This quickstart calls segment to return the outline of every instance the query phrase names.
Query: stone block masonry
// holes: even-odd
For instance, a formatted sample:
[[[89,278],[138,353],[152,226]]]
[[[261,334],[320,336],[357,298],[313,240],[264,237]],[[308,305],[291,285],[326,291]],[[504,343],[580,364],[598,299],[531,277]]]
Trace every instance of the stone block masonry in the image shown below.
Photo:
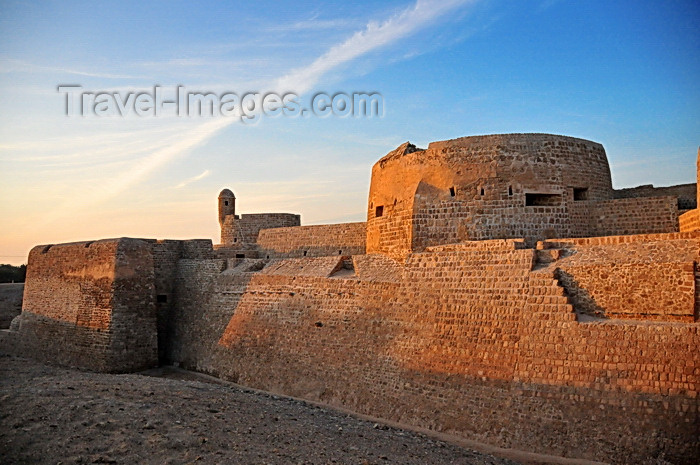
[[[356,255],[365,253],[366,231],[366,223],[362,222],[349,223],[268,229],[261,230],[257,239],[257,244],[261,250],[260,257],[268,258],[311,257],[334,255]]]
[[[10,331],[1,336],[0,345],[9,346],[26,355],[67,365],[109,372],[127,372],[158,365],[153,255],[149,242],[124,238],[67,244],[37,246],[29,253],[28,268],[22,314],[13,320]]]
[[[335,275],[333,258],[276,260],[260,272],[236,274],[216,261],[180,261],[178,277],[187,297],[177,304],[179,352],[172,354],[173,361],[256,388],[300,397],[502,446],[621,463],[632,463],[656,455],[675,463],[695,463],[698,458],[698,398],[700,371],[696,349],[700,341],[697,323],[666,323],[636,315],[645,321],[603,320],[591,323],[576,320],[580,315],[553,272],[558,262],[543,268],[537,266],[537,254],[517,241],[484,241],[432,248],[409,256],[398,279],[363,278],[361,273]],[[656,236],[626,236],[627,243],[648,250],[645,258],[629,249],[611,257],[607,248],[578,248],[569,256],[610,271],[658,259],[679,263],[698,253],[697,237],[666,245],[647,240]],[[677,291],[675,280],[654,282],[658,296]],[[374,259],[386,267],[386,256],[366,255],[352,260],[366,269]],[[656,307],[659,315],[666,315],[663,299]],[[694,290],[682,292],[685,309],[685,295],[695,296]]]

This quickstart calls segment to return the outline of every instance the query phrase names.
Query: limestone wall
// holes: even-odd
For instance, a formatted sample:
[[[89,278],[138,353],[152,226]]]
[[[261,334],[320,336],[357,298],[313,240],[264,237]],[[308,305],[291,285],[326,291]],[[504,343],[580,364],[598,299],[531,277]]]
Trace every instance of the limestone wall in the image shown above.
[[[300,224],[300,215],[285,213],[263,213],[261,214],[244,214],[239,216],[229,215],[226,216],[221,229],[221,243],[227,246],[239,247],[243,247],[248,244],[254,244],[257,240],[259,232],[264,229],[299,226]]]
[[[679,228],[680,232],[700,231],[700,210],[696,209],[693,209],[679,216]]]
[[[25,355],[66,365],[77,366],[102,371],[131,371],[157,364],[156,313],[154,302],[154,268],[151,247],[147,242],[124,238],[79,243],[39,246],[32,249],[29,256],[22,314],[13,321],[10,332],[3,334],[1,344]]]
[[[608,163],[603,146],[594,142],[568,137],[544,134],[506,134],[468,137],[431,143],[425,151],[405,143],[373,165],[367,215],[368,252],[379,252],[399,256],[431,246],[456,241],[522,237],[533,243],[538,239],[567,236],[570,228],[568,211],[571,203],[580,200],[607,200],[613,193]]]
[[[670,264],[668,274],[648,273],[649,295],[635,294],[631,306],[648,299],[641,321],[611,320],[590,323],[577,320],[577,312],[554,272],[568,257],[532,271],[537,259],[534,249],[523,249],[519,241],[491,241],[436,247],[408,256],[404,266],[378,254],[353,257],[353,269],[336,272],[331,258],[275,261],[258,273],[237,273],[219,261],[180,261],[177,274],[184,293],[177,306],[181,350],[172,356],[185,365],[253,387],[320,401],[365,413],[508,447],[629,464],[650,456],[661,456],[674,463],[697,463],[700,448],[697,435],[700,370],[696,350],[700,340],[697,323],[655,321],[652,314],[667,315],[665,295],[678,294],[678,309],[689,309],[688,297],[696,293],[669,276],[685,279],[687,263],[697,259],[698,237],[676,234],[668,245],[653,242],[665,236],[623,236],[615,242],[631,248],[616,255],[595,243],[609,238],[570,240],[568,269],[597,266],[596,273],[643,265],[659,271],[651,261]],[[635,292],[632,280],[614,284]],[[385,275],[360,270],[395,269]],[[299,266],[310,267],[305,273],[293,273]],[[643,279],[645,273],[635,270],[634,279]]]
[[[614,198],[620,198],[657,197],[661,197],[672,196],[677,198],[677,205],[679,210],[687,210],[697,208],[697,196],[696,183],[689,183],[680,185],[664,187],[655,187],[652,185],[645,185],[632,188],[619,189],[614,191]]]
[[[278,258],[312,256],[347,255],[364,254],[366,237],[366,223],[362,222],[349,223],[268,229],[261,230],[257,238],[257,244],[260,248],[260,256],[264,258]]]
[[[568,250],[565,257],[556,262],[558,276],[567,290],[569,296],[577,311],[594,316],[606,318],[692,322],[696,321],[696,282],[695,263],[699,260],[700,238],[671,240],[649,240],[642,242],[611,243],[596,245],[578,245]]]
[[[588,218],[588,231],[580,236],[607,236],[630,235],[679,232],[677,198],[670,196],[664,197],[652,197],[617,199],[595,202],[584,202],[576,203],[574,207],[584,209],[581,213]],[[578,231],[572,231],[569,237],[579,236]]]

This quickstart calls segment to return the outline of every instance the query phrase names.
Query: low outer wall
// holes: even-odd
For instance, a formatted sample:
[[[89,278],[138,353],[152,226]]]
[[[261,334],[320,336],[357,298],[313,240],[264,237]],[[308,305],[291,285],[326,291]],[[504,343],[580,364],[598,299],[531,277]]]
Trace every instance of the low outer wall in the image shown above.
[[[551,272],[532,270],[534,250],[485,250],[449,247],[409,256],[399,281],[373,281],[351,276],[345,278],[278,274],[273,268],[243,276],[209,267],[207,279],[200,280],[205,262],[180,264],[178,279],[187,298],[178,303],[179,333],[191,339],[173,361],[253,387],[296,396],[360,412],[498,445],[560,455],[622,463],[638,463],[650,457],[662,457],[671,462],[694,464],[700,459],[700,444],[697,434],[700,375],[697,353],[700,337],[698,324],[634,322],[580,323]]]
[[[9,328],[11,320],[21,313],[24,283],[0,283],[0,329],[4,329]]]
[[[567,246],[565,238],[559,245],[564,247],[564,257],[555,263],[559,278],[566,289],[571,301],[578,312],[597,317],[686,322],[691,323],[696,321],[696,291],[695,263],[700,260],[700,234],[677,234],[673,235],[617,236],[596,239],[592,245],[580,240],[572,240]],[[544,242],[543,247],[556,244],[558,240]],[[605,243],[596,243],[602,239]]]
[[[142,240],[121,238],[89,242],[34,247],[29,256],[22,314],[13,321],[10,332],[3,335],[0,345],[27,356],[60,364],[110,372],[132,371],[157,365],[157,340],[153,256],[150,244]]]
[[[227,215],[221,229],[221,243],[228,246],[234,246],[238,247],[247,244],[254,244],[261,230],[271,228],[292,227],[300,225],[300,215],[296,214],[282,213],[262,213],[260,214],[244,214],[239,217],[232,215]]]
[[[261,230],[256,241],[261,250],[260,257],[279,258],[337,255],[353,255],[365,253],[366,231],[366,223],[362,222],[349,223],[269,229]]]
[[[572,226],[572,231],[569,237],[594,236],[609,236],[666,233],[679,232],[678,210],[676,197],[666,197],[653,197],[618,199],[599,201],[582,201],[573,203],[571,215],[578,223],[579,230]]]
[[[685,184],[665,187],[655,187],[652,185],[645,185],[632,188],[627,188],[613,191],[614,198],[660,197],[669,196],[677,197],[678,210],[697,209],[697,197],[696,183]]]

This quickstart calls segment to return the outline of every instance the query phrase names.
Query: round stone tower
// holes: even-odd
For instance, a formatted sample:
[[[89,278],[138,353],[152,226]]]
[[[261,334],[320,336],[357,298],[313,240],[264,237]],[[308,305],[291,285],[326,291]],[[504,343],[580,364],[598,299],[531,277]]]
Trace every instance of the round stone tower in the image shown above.
[[[546,134],[504,134],[484,136],[475,136],[431,143],[427,149],[420,149],[407,142],[378,161],[373,167],[367,215],[367,253],[383,253],[400,256],[431,246],[477,240],[521,238],[533,246],[537,240],[556,237],[579,237],[589,235],[588,203],[611,199],[613,195],[611,176],[605,152],[601,144],[577,138]]]
[[[223,189],[220,193],[218,197],[218,208],[219,220],[220,226],[224,227],[223,226],[226,220],[226,216],[231,215],[235,215],[235,196],[230,189]]]

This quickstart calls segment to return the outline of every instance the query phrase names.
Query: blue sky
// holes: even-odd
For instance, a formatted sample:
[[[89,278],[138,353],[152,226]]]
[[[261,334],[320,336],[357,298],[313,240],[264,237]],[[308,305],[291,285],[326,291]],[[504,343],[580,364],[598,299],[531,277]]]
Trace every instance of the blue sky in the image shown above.
[[[509,132],[547,132],[582,137],[605,145],[616,188],[643,184],[668,185],[695,181],[695,159],[700,139],[700,8],[696,1],[562,1],[449,0],[437,2],[404,0],[376,2],[177,2],[57,2],[2,2],[0,6],[0,169],[0,262],[22,263],[34,244],[123,236],[169,238],[218,238],[216,195],[223,186],[235,190],[239,212],[301,212],[303,224],[364,220],[371,164],[407,139],[422,147],[433,141],[470,135]],[[56,91],[57,84],[79,84],[91,90],[124,90],[181,84],[203,90],[262,91],[283,81],[300,93],[377,91],[385,98],[382,118],[262,118],[255,126],[217,119],[161,117],[64,117],[63,96]]]

